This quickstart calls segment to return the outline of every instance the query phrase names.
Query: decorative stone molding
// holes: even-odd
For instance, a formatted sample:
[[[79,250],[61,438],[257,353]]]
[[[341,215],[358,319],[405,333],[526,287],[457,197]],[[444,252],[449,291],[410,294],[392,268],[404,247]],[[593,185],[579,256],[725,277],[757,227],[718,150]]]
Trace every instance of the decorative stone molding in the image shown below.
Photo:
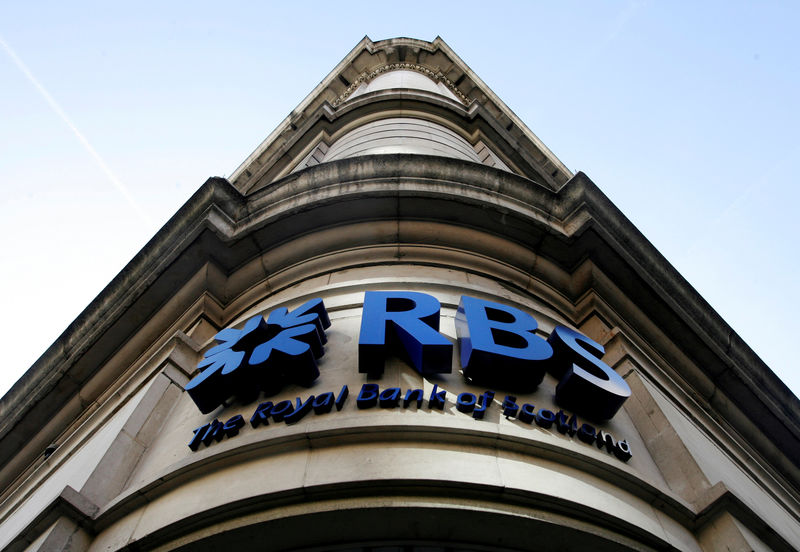
[[[332,102],[332,107],[337,107],[345,101],[361,84],[368,83],[378,76],[384,73],[397,70],[411,70],[419,72],[437,82],[443,83],[465,105],[469,105],[470,101],[440,70],[434,71],[429,68],[416,64],[402,62],[386,65],[369,72],[362,72],[357,79],[349,85],[345,91]]]

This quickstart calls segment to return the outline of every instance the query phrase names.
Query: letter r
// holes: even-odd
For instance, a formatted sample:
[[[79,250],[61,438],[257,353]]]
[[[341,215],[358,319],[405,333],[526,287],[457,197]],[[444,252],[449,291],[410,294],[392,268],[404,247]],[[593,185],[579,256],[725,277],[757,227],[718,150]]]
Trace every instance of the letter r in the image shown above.
[[[365,295],[359,341],[359,372],[377,376],[382,374],[386,357],[393,354],[406,358],[420,374],[451,373],[452,345],[439,331],[439,321],[440,303],[435,297],[419,292],[385,291],[367,291]]]

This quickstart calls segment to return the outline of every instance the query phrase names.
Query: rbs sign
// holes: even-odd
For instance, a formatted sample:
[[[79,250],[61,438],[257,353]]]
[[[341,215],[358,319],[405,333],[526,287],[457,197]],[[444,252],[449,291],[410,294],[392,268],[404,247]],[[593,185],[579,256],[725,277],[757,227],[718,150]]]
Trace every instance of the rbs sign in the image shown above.
[[[582,334],[562,326],[556,327],[546,341],[534,333],[538,325],[532,316],[516,308],[471,297],[463,296],[455,320],[462,372],[473,384],[527,393],[539,385],[547,371],[557,378],[556,400],[564,407],[598,420],[611,419],[630,394],[628,384],[611,368],[600,360],[604,352],[603,347]],[[227,328],[216,335],[217,346],[209,350],[198,366],[201,372],[187,384],[186,389],[202,413],[211,412],[233,395],[252,400],[261,392],[276,393],[286,382],[309,386],[320,374],[315,360],[324,354],[325,330],[331,324],[322,299],[312,299],[290,313],[285,307],[271,312],[266,320],[261,316],[250,318],[242,329]],[[433,297],[420,292],[368,291],[365,296],[358,347],[358,371],[377,378],[382,374],[386,357],[396,355],[405,358],[423,375],[451,372],[453,344],[439,332],[440,302]]]
[[[600,360],[604,352],[604,347],[585,336],[564,326],[557,326],[546,341],[534,333],[539,324],[532,316],[516,308],[467,296],[462,296],[455,321],[463,375],[477,385],[527,392],[539,385],[547,371],[559,380],[556,390],[556,400],[564,407],[598,420],[611,419],[631,393],[629,386],[613,369]],[[417,292],[366,292],[359,339],[359,372],[380,376],[387,355],[404,356],[422,375],[451,372],[452,345],[439,331],[440,304],[433,296]]]

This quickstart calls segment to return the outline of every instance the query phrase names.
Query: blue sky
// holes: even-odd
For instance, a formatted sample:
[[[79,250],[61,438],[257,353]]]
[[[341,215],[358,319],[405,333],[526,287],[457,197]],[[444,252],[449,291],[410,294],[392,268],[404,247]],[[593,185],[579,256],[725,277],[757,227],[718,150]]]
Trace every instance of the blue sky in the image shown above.
[[[795,40],[800,4],[761,2],[476,2],[409,4],[365,2],[285,4],[222,2],[157,3],[144,1],[124,6],[103,2],[0,2],[0,234],[3,240],[2,287],[4,310],[0,325],[7,344],[0,373],[0,393],[5,392],[128,261],[210,175],[228,176],[365,34],[376,40],[400,35],[430,40],[439,34],[572,171],[583,170],[788,385],[800,394],[794,339],[794,312],[800,311],[797,287],[800,141],[800,51]]]

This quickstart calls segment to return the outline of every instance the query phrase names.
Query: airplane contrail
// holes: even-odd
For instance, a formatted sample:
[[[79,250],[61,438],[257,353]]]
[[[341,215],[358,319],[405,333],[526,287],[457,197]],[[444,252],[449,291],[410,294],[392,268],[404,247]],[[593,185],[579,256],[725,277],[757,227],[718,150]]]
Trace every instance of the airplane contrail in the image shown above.
[[[23,62],[0,35],[0,44],[10,58],[42,96],[48,104],[69,128],[118,191],[146,225],[150,228],[154,227],[154,222],[138,203],[120,179],[116,177],[112,171],[82,133],[78,129],[55,100],[35,77]]]

